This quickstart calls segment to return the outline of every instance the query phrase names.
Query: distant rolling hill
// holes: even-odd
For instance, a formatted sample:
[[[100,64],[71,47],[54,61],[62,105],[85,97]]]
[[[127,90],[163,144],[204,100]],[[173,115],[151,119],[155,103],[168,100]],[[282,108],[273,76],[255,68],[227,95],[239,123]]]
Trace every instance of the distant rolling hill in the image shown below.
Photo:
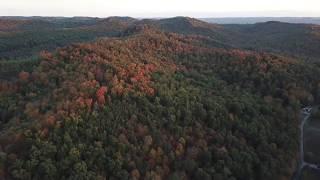
[[[320,58],[320,26],[318,25],[285,23],[273,21],[263,23],[249,24],[246,25],[242,24],[231,25],[211,24],[195,19],[183,17],[176,17],[167,19],[155,20],[151,23],[165,31],[186,34],[200,35],[208,37],[217,42],[224,45],[226,47],[238,48],[250,50],[264,51],[283,54],[283,55],[308,59],[316,60]]]
[[[91,41],[96,39],[96,38],[108,36],[117,36],[128,27],[128,18],[116,18],[114,17],[105,19],[87,18],[42,18],[37,17],[34,19],[30,18],[26,19],[9,19],[5,18],[0,20],[0,59],[20,59],[38,55],[41,50],[53,50],[58,47],[62,47],[73,43]]]
[[[318,17],[229,17],[225,18],[201,18],[201,20],[211,23],[226,24],[253,24],[258,23],[271,21],[275,21],[291,23],[297,23],[312,24],[316,24],[320,25],[320,18]]]
[[[15,59],[24,58],[37,55],[42,50],[55,50],[53,49],[77,42],[91,41],[101,37],[116,37],[121,36],[124,32],[133,27],[142,25],[156,28],[163,31],[181,34],[193,35],[206,37],[208,42],[211,46],[227,48],[237,48],[249,50],[263,51],[306,59],[316,60],[320,58],[320,25],[286,23],[282,22],[274,21],[252,24],[215,24],[188,17],[178,17],[163,19],[143,19],[141,20],[128,17],[93,18],[79,17],[70,18],[54,17],[33,17],[25,18],[21,17],[13,18],[4,17],[0,19],[0,59]]]
[[[297,57],[306,59],[311,59],[316,60],[320,58],[320,38],[319,34],[320,30],[318,25],[294,24],[278,22],[272,21],[273,22],[259,23],[251,25],[226,25],[224,26],[226,34],[225,35],[225,39],[231,44],[235,45],[236,47],[254,50],[271,52],[283,54],[289,56]]]

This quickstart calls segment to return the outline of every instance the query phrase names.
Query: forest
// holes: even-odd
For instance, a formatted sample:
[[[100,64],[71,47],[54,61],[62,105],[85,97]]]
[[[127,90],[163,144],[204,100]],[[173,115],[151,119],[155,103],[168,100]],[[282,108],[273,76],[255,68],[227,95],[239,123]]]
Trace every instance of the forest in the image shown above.
[[[231,180],[250,180],[291,179],[297,167],[299,148],[299,112],[302,107],[320,103],[320,62],[316,60],[320,55],[320,26],[272,22],[250,25],[217,25],[186,17],[156,20],[139,20],[127,17],[112,17],[107,19],[85,18],[58,19],[50,18],[21,19],[0,19],[0,179],[138,179],[160,179]]]

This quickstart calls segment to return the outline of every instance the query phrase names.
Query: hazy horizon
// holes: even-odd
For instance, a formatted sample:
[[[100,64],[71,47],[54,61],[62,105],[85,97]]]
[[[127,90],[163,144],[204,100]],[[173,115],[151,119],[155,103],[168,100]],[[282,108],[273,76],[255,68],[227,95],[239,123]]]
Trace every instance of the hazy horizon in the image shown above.
[[[55,17],[60,18],[58,17],[65,18],[83,17],[94,18],[99,18],[118,17],[129,17],[138,19],[142,19],[144,18],[149,19],[147,18],[154,19],[168,18],[181,17],[186,17],[204,19],[211,19],[209,18],[216,19],[227,19],[240,18],[238,19],[245,18],[312,18],[320,18],[320,16],[205,16],[201,17],[184,15],[180,15],[164,16],[145,16],[143,17],[139,16],[120,15],[100,16],[94,16],[78,15],[72,16],[52,15],[0,15],[0,17],[27,17],[25,18],[31,17],[29,18],[36,17]]]
[[[27,1],[21,0],[13,0],[0,3],[0,16],[53,16],[72,17],[76,16],[97,17],[122,16],[127,16],[141,18],[171,17],[178,16],[186,16],[198,18],[206,18],[211,17],[216,18],[227,17],[320,17],[320,2],[316,0],[306,0],[302,1],[296,0],[283,0],[281,1],[273,0],[262,2],[250,0],[235,1],[229,0],[220,1],[210,0],[187,1],[187,2],[180,0],[163,0],[160,2],[156,1],[140,0],[135,1],[125,0],[111,0],[107,1],[103,0],[85,0],[81,1],[71,0],[66,1],[60,0],[49,0],[45,1],[39,0],[31,0]]]

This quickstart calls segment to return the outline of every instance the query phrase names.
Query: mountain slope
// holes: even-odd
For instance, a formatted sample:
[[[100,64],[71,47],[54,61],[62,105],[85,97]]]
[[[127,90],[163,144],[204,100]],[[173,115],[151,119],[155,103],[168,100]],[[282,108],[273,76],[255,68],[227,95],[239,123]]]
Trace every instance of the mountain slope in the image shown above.
[[[174,18],[151,21],[157,27],[168,32],[173,32],[183,34],[189,34],[206,36],[222,44],[226,47],[240,48],[264,52],[277,53],[298,58],[317,60],[320,56],[320,39],[318,35],[319,33],[319,25],[295,24],[276,22],[272,21],[272,22],[261,23],[245,25],[219,25],[207,23],[196,19],[182,17],[178,17]],[[150,23],[150,21],[142,23]]]
[[[203,41],[203,37],[182,35],[162,32],[158,29],[148,26],[136,26],[135,32],[122,37],[101,39],[95,42],[78,44],[59,49],[54,53],[43,53],[39,66],[30,73],[21,71],[18,82],[3,81],[0,88],[1,132],[0,136],[1,154],[1,177],[20,179],[107,179],[132,178],[161,179],[289,179],[293,171],[298,145],[297,113],[301,104],[308,104],[318,98],[319,86],[319,68],[291,58],[235,49],[223,49],[207,47]]]

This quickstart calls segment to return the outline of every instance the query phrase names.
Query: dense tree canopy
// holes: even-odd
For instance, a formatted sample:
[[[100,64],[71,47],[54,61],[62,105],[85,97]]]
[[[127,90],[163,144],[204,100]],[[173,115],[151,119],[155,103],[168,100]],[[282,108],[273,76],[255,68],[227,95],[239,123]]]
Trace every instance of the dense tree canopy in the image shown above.
[[[52,53],[44,51],[36,64],[21,67],[16,80],[2,80],[0,86],[0,174],[1,178],[18,179],[202,179],[254,180],[259,179],[289,179],[294,171],[298,146],[298,113],[301,106],[319,101],[320,83],[320,66],[280,55],[235,49],[212,47],[207,37],[193,35],[189,36],[163,32],[148,25],[139,25],[130,28],[122,33],[122,37],[101,39],[90,43],[76,44],[59,49]],[[194,22],[199,28],[205,26]]]

